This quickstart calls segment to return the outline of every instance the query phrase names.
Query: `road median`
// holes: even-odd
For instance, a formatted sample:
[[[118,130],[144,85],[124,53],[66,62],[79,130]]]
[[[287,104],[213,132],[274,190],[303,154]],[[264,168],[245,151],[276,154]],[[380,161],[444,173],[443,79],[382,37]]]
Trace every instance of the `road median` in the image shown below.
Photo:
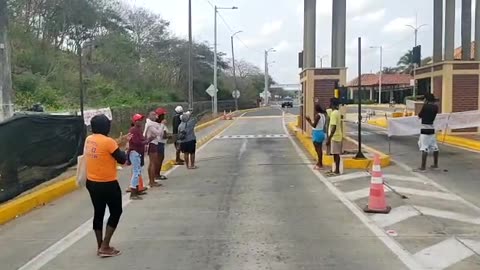
[[[363,145],[362,147],[366,152],[367,159],[355,159],[353,154],[342,155],[343,164],[345,169],[359,169],[368,170],[372,166],[373,162],[373,154],[378,153],[380,156],[381,166],[386,167],[390,165],[391,161],[390,156],[372,148]],[[312,158],[316,159],[317,155],[312,142],[311,137],[306,134],[301,130],[297,126],[295,122],[290,122],[288,125],[289,130],[293,133],[303,146],[305,150],[309,153]],[[323,155],[323,161],[324,165],[328,166],[332,166],[333,162],[333,157],[329,155]],[[356,145],[359,143],[351,138],[347,137],[345,141]]]

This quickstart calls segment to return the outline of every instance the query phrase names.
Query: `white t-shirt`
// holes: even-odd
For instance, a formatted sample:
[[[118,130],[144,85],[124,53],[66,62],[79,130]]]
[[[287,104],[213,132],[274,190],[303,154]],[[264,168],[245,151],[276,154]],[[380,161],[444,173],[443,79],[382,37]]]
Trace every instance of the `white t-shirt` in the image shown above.
[[[157,137],[158,143],[163,143],[164,145],[167,141],[167,137],[164,137],[165,132],[169,133],[167,126],[161,123],[159,125],[158,123],[159,136]]]
[[[145,126],[144,133],[144,137],[148,138],[155,137],[155,139],[151,141],[151,143],[156,144],[158,144],[160,135],[163,134],[160,128],[161,128],[160,125],[162,125],[158,123],[149,119],[147,119]]]

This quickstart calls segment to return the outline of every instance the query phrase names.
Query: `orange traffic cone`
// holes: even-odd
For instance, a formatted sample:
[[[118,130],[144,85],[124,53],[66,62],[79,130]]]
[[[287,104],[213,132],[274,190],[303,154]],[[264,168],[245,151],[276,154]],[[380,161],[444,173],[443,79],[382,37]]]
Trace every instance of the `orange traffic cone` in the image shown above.
[[[230,109],[230,113],[228,115],[228,120],[233,120],[232,112]]]
[[[138,192],[143,192],[147,190],[148,188],[144,186],[144,184],[143,179],[141,174],[139,178]]]
[[[224,109],[223,120],[227,120],[227,117],[226,112]]]
[[[370,193],[368,205],[364,208],[364,212],[369,213],[375,213],[388,214],[392,208],[389,206],[387,206],[386,201],[384,188],[383,181],[383,176],[381,171],[380,156],[377,154],[375,154],[374,159],[374,164],[372,170],[371,176],[371,180]]]

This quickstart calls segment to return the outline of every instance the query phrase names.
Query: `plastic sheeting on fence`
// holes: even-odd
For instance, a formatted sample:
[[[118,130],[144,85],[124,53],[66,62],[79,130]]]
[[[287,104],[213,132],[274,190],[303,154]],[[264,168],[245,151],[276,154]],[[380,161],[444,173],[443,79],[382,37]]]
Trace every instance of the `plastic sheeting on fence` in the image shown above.
[[[440,131],[451,129],[459,129],[480,127],[480,111],[464,111],[466,112],[461,112],[445,114],[441,114],[437,115],[434,125],[435,129]],[[420,134],[421,126],[421,120],[416,116],[411,117],[395,118],[388,118],[388,136],[409,136],[416,135]]]
[[[11,199],[25,191],[56,177],[65,171],[69,167],[76,163],[77,157],[81,153],[86,132],[84,121],[78,116],[59,116],[43,115],[19,115],[0,123],[0,203]]]

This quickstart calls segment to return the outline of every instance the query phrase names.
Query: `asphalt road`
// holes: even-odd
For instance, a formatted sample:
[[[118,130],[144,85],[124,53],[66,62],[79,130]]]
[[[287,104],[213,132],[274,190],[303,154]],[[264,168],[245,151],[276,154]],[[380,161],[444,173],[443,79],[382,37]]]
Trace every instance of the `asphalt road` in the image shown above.
[[[77,197],[85,198],[85,194],[78,194],[62,202],[72,205],[71,212],[55,212],[55,205],[44,209],[44,216],[30,215],[21,218],[22,223],[57,228],[70,237],[57,243],[40,256],[43,267],[26,267],[22,269],[67,269],[72,270],[89,269],[174,269],[231,270],[273,269],[277,270],[360,269],[407,269],[392,251],[347,208],[346,203],[333,193],[320,181],[321,177],[313,172],[286,134],[283,124],[282,113],[277,109],[271,108],[248,114],[236,120],[225,132],[201,149],[198,154],[198,170],[189,171],[182,167],[175,170],[170,174],[165,188],[151,191],[143,201],[126,202],[124,214],[112,244],[124,252],[121,256],[109,259],[96,258],[95,240],[89,224],[72,233],[64,230],[64,222],[68,222],[69,216],[75,216],[76,209],[92,209],[88,201],[79,202]],[[18,266],[27,263],[32,257],[22,257],[22,250],[37,242],[39,253],[50,245],[41,244],[52,240],[48,234],[33,235],[8,247],[3,244],[15,227],[0,227],[1,253],[8,252],[9,256],[2,257],[2,265]],[[85,237],[75,237],[85,227],[88,233]],[[16,268],[1,268],[8,270]]]

